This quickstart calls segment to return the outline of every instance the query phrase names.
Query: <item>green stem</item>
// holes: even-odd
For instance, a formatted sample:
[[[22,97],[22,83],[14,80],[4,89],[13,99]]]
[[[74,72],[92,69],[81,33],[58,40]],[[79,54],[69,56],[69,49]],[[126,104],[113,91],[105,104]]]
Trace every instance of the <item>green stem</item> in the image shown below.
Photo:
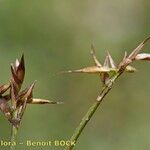
[[[108,94],[111,89],[113,85],[113,84],[118,77],[122,74],[122,72],[118,72],[118,73],[114,75],[111,79],[110,78],[107,84],[106,84],[97,98],[96,102],[94,102],[94,104],[90,107],[88,111],[82,119],[79,125],[74,132],[70,140],[71,141],[75,143],[76,143],[79,137],[86,126],[92,117],[99,106],[103,100],[106,95]],[[75,145],[73,144],[68,146],[64,149],[67,150],[71,150],[73,149]]]
[[[15,150],[16,145],[16,143],[17,145],[16,140],[18,129],[18,125],[14,123],[12,123],[11,136],[11,141],[10,150]],[[17,110],[15,110],[13,114],[13,120],[16,120],[17,118]]]

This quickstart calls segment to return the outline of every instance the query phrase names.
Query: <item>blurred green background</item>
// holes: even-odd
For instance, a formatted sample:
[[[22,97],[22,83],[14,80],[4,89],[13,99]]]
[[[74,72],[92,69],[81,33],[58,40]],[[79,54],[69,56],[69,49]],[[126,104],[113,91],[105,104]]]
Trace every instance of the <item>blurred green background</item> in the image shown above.
[[[149,16],[150,12],[150,0],[116,0],[112,1],[100,0],[84,0],[80,1],[54,0],[22,0],[18,1],[12,0],[0,0],[0,69],[0,84],[7,82],[10,76],[10,64],[23,53],[25,54],[26,68],[26,75],[24,87],[37,80],[37,82],[34,93],[34,97],[37,97],[61,101],[65,103],[64,105],[28,105],[27,109],[22,122],[18,135],[18,140],[22,142],[28,140],[65,140],[69,139],[78,124],[85,113],[96,98],[101,87],[100,78],[95,75],[76,74],[60,75],[53,75],[61,70],[76,69],[93,64],[90,54],[90,46],[92,42],[95,45],[98,58],[103,61],[108,49],[118,64],[123,56],[125,51],[129,52],[139,44],[145,37],[149,35],[150,20]],[[134,74],[124,74],[117,82],[112,90],[85,129],[75,149],[80,150],[142,150],[150,149],[150,103],[149,99],[150,95],[149,91],[150,87],[149,80],[150,74],[149,70],[150,66],[149,62],[139,62],[134,64],[139,71]],[[10,125],[1,113],[0,118],[0,139],[9,140],[10,134]],[[51,150],[64,149],[61,147],[43,147],[29,148],[24,145],[19,145],[16,150],[38,149]],[[147,45],[144,52],[149,51],[150,45]],[[9,149],[1,147],[0,149]]]

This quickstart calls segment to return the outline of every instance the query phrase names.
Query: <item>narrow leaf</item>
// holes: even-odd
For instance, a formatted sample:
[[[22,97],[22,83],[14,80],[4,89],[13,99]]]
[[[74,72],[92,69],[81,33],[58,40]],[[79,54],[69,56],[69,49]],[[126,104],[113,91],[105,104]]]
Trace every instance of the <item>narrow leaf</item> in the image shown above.
[[[105,67],[92,66],[90,67],[86,67],[81,69],[75,70],[64,71],[60,73],[93,73],[94,74],[104,72],[108,72],[111,70],[109,68]]]
[[[33,98],[32,101],[28,102],[31,104],[64,104],[62,102],[50,101],[51,100],[41,99]]]

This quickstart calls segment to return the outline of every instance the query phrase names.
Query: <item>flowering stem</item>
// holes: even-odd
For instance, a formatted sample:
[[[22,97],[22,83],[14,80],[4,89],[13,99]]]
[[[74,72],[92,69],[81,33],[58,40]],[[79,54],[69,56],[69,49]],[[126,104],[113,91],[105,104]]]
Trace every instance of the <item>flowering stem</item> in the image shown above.
[[[18,130],[18,126],[17,125],[12,123],[11,136],[11,141],[10,150],[15,150],[15,147],[17,143],[16,142],[16,138]],[[17,111],[16,109],[13,113],[13,120],[17,119]]]
[[[82,119],[82,120],[79,125],[74,132],[70,140],[71,141],[72,141],[76,143],[79,137],[86,126],[92,117],[99,106],[103,100],[104,98],[109,92],[112,88],[113,85],[115,81],[122,73],[122,71],[117,73],[112,77],[111,77],[107,83],[103,88],[101,92],[94,103],[89,109],[85,115]],[[64,149],[67,150],[71,150],[73,149],[75,145],[74,146],[73,144],[68,146]]]
[[[141,57],[141,54],[139,55],[140,57],[137,58],[137,56],[142,49],[146,43],[147,42],[150,40],[150,36],[149,36],[134,49],[128,57],[127,56],[126,52],[125,55],[123,59],[119,65],[118,67],[118,71],[113,75],[110,78],[104,86],[101,92],[94,103],[89,109],[88,111],[82,119],[79,125],[74,132],[70,140],[71,141],[74,143],[76,143],[79,137],[86,126],[90,120],[101,103],[106,95],[107,95],[112,88],[113,85],[116,79],[125,71],[126,67],[132,63],[133,61],[137,59],[138,60],[143,59],[143,54]],[[86,68],[83,69],[74,71],[74,72],[88,73],[92,73],[91,69],[94,69],[92,68]],[[102,67],[98,60],[97,59],[93,51],[92,52],[92,53],[96,66],[100,68],[101,67]],[[75,145],[73,143],[72,145],[66,146],[65,150],[71,150],[73,149]],[[108,56],[106,58],[108,57],[110,62],[112,62],[112,57],[110,60],[110,56],[108,53]],[[148,59],[149,61],[149,55],[146,55],[146,58],[144,55],[144,59]],[[69,72],[73,72],[73,71],[69,71]],[[113,64],[114,66],[114,63],[110,63]]]

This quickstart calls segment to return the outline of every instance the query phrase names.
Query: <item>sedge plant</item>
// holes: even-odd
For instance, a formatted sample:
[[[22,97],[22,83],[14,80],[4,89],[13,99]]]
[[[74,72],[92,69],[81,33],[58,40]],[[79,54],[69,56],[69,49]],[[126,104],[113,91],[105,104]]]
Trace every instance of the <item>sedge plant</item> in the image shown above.
[[[23,54],[20,60],[20,62],[17,58],[15,64],[11,64],[11,77],[8,83],[0,86],[0,109],[11,125],[12,126],[11,133],[11,137],[10,141],[11,143],[10,150],[15,150],[15,146],[17,142],[16,139],[17,134],[23,115],[28,104],[59,104],[60,102],[51,101],[46,99],[34,98],[33,95],[33,90],[35,85],[35,81],[28,87],[23,90],[21,90],[22,85],[24,80],[25,74],[25,66],[24,57]]]
[[[103,66],[97,58],[95,54],[95,49],[93,45],[91,47],[91,54],[95,64],[94,66],[86,67],[81,69],[65,71],[61,72],[63,73],[84,73],[97,74],[100,78],[103,84],[103,86],[97,98],[91,106],[87,112],[82,119],[80,123],[75,130],[71,138],[70,137],[70,141],[72,141],[76,144],[81,134],[90,120],[91,119],[103,100],[104,100],[105,96],[109,93],[113,86],[116,81],[117,78],[125,72],[133,73],[137,70],[130,64],[134,61],[141,60],[150,60],[150,54],[146,53],[141,53],[141,51],[145,44],[150,40],[150,36],[149,36],[142,42],[141,42],[128,56],[126,51],[121,62],[120,62],[117,66],[108,51]],[[65,150],[71,150],[74,148],[75,144],[71,145],[66,146]]]

